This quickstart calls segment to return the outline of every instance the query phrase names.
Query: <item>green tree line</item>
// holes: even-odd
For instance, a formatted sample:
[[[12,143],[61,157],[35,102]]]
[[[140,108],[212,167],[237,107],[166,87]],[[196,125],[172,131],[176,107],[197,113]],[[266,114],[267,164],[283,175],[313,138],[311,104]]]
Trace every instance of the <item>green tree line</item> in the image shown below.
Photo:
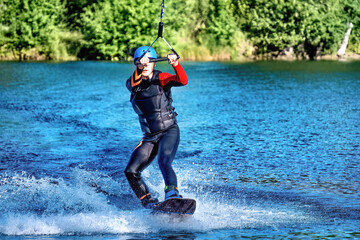
[[[262,57],[277,56],[285,49],[292,49],[294,55],[300,58],[313,58],[319,55],[336,54],[350,22],[354,25],[349,39],[348,52],[360,54],[360,0],[209,0],[166,0],[164,12],[164,36],[183,58],[198,60],[221,59],[235,59],[258,56]],[[140,46],[151,44],[157,35],[160,18],[162,0],[0,0],[0,58],[5,59],[11,56],[21,60],[34,58],[47,59],[70,59],[131,60],[135,49]],[[168,46],[160,40],[153,45],[160,55],[169,52]]]

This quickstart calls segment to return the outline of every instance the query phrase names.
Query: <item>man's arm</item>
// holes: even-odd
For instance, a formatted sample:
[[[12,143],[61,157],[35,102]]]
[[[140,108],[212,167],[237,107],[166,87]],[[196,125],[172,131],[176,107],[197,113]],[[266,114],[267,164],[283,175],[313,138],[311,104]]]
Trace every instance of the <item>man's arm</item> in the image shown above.
[[[187,84],[188,83],[188,79],[186,74],[185,71],[180,64],[179,62],[178,64],[174,64],[173,67],[175,71],[176,75],[172,75],[168,73],[160,73],[159,75],[160,85],[163,87],[168,84],[171,84],[171,86],[183,86]]]

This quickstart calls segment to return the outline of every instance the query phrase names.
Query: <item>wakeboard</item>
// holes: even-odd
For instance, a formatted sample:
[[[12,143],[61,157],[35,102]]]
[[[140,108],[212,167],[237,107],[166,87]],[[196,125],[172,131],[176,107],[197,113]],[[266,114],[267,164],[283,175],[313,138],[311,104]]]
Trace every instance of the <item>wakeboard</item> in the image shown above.
[[[180,198],[172,198],[167,200],[156,205],[152,210],[152,214],[168,214],[187,215],[193,215],[196,209],[196,202],[194,199]]]

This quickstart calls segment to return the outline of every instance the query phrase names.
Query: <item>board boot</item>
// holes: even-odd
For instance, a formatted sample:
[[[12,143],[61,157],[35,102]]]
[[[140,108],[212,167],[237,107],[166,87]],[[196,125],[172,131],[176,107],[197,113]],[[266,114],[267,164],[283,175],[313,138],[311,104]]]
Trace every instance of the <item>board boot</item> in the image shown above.
[[[149,192],[146,196],[145,194],[142,198],[140,198],[142,206],[147,209],[152,209],[157,206],[158,202],[159,203],[158,199],[154,198],[154,200],[151,196]]]
[[[178,190],[176,186],[172,185],[168,186],[166,186],[165,189],[165,201],[172,198],[182,198],[182,196],[180,195]]]

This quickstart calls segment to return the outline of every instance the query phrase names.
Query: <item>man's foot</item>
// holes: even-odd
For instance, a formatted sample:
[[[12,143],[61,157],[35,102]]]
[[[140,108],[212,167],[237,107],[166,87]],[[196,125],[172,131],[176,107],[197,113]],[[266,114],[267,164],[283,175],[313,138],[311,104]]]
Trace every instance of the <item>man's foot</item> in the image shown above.
[[[182,198],[182,196],[180,195],[178,190],[176,186],[170,185],[171,186],[166,186],[165,189],[165,201],[172,198]]]
[[[159,203],[158,199],[152,199],[150,195],[150,194],[146,195],[145,196],[145,197],[141,199],[141,203],[144,208],[148,209],[152,209]]]

